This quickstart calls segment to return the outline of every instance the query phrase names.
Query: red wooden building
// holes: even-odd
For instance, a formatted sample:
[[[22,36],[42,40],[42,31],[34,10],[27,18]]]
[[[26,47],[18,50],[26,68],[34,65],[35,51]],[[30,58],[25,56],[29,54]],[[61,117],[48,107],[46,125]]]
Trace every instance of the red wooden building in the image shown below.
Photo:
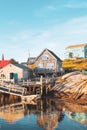
[[[6,60],[4,59],[4,55],[2,53],[2,60],[0,60],[0,68],[2,68],[12,62],[10,61],[12,60]]]

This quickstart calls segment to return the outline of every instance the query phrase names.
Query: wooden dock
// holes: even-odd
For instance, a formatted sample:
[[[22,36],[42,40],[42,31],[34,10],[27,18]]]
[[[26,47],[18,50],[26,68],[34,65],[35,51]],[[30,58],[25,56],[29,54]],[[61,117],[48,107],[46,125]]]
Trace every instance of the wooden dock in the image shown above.
[[[6,93],[18,96],[24,96],[26,93],[26,88],[21,87],[19,86],[15,86],[11,84],[12,85],[7,85],[3,86],[5,85],[0,85],[0,92]]]
[[[27,89],[24,87],[13,85],[12,84],[8,85],[4,84],[6,85],[0,85],[0,92],[10,94],[15,96],[19,96],[20,97],[22,102],[27,102],[36,101],[39,97],[40,99],[40,95],[36,94],[33,94],[27,95]]]
[[[55,80],[51,79],[46,78],[48,79],[45,78],[45,79],[41,77],[40,80],[36,81],[28,81],[30,80],[26,81],[18,82],[17,84],[13,84],[10,82],[0,82],[0,92],[9,94],[21,97],[21,100],[24,101],[30,102],[32,100],[40,99],[44,92],[44,88],[45,89],[45,93],[47,93],[48,89],[50,89],[50,85],[48,85],[52,82],[55,82],[53,81]]]

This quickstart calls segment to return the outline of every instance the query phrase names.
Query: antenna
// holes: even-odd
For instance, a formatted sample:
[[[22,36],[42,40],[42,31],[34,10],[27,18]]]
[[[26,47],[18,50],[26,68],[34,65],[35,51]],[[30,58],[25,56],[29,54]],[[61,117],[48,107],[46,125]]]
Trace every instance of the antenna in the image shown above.
[[[28,66],[30,63],[30,52],[28,48]]]
[[[29,55],[27,63],[27,64],[29,68],[30,62],[30,52],[28,48],[28,57]],[[29,71],[29,75],[28,80],[30,77],[30,68]]]

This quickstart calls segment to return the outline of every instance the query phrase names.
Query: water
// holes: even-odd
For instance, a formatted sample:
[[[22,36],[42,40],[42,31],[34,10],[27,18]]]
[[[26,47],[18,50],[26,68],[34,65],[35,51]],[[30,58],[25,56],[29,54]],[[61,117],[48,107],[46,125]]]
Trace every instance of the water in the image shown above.
[[[85,106],[78,105],[69,103],[66,102],[46,99],[42,100],[44,101],[40,101],[36,104],[26,104],[20,103],[22,102],[11,104],[13,103],[3,105],[3,103],[0,107],[0,129],[3,130],[87,130],[87,107]]]

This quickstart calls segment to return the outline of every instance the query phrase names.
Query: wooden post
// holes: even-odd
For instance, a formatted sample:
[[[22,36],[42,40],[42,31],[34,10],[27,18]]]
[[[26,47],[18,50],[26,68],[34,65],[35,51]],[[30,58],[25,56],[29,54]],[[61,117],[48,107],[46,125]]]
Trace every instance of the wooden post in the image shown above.
[[[43,103],[41,99],[41,119],[43,119]]]
[[[29,80],[27,80],[27,87],[29,84]]]
[[[23,86],[24,84],[24,79],[23,81]]]
[[[42,74],[40,79],[41,87],[41,93],[40,93],[42,97],[43,92],[42,87],[42,81],[43,79]]]

